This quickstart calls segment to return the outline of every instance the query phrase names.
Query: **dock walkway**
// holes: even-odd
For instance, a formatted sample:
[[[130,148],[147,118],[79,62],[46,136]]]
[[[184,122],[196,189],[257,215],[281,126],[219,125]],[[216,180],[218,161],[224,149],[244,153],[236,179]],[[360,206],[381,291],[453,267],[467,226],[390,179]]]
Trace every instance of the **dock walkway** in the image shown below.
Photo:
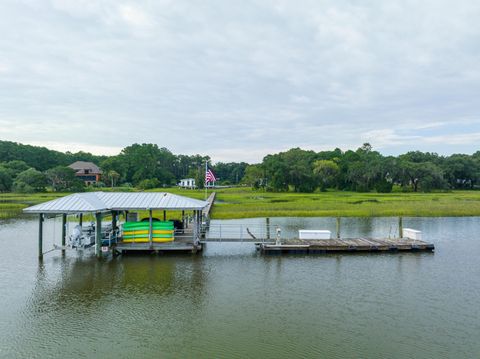
[[[212,192],[208,198],[207,199],[208,205],[202,210],[202,214],[204,218],[209,219],[212,206],[213,206],[216,196],[216,192]]]
[[[265,254],[285,253],[324,253],[347,252],[393,252],[402,251],[406,252],[425,251],[434,251],[434,245],[420,240],[416,240],[405,238],[386,238],[382,239],[352,238],[350,239],[305,240],[295,239],[286,241],[279,245],[271,243],[260,243],[256,246]]]

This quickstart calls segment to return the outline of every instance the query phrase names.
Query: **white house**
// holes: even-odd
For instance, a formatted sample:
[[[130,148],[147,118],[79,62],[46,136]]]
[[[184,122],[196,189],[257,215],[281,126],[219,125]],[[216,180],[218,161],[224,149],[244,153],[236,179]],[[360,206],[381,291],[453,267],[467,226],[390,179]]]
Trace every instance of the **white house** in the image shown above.
[[[181,179],[179,183],[178,184],[179,187],[184,188],[194,189],[196,188],[195,179],[193,178],[189,178],[185,179]]]

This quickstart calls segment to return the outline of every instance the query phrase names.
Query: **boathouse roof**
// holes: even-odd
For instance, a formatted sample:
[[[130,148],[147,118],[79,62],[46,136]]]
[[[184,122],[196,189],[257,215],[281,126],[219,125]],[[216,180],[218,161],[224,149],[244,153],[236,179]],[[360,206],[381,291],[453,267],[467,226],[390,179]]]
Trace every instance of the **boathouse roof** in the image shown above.
[[[87,192],[85,193],[76,193],[30,207],[24,209],[24,213],[54,213],[59,214],[68,213],[101,212],[116,210],[120,211],[125,210],[201,210],[208,205],[208,202],[187,197],[164,192]]]

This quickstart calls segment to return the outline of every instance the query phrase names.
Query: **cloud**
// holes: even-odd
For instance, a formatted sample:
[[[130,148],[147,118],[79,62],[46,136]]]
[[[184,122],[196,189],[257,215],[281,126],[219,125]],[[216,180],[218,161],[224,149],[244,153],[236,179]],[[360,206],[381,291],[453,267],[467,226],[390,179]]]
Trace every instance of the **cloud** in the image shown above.
[[[431,151],[476,151],[478,126],[480,75],[478,64],[480,3],[466,0],[454,5],[446,1],[361,3],[350,1],[309,0],[298,2],[284,0],[233,2],[146,1],[122,2],[111,0],[86,1],[52,0],[43,2],[10,2],[0,4],[0,32],[0,138],[22,142],[51,145],[63,150],[85,146],[85,150],[104,151],[121,148],[135,142],[153,142],[179,153],[206,153],[214,159],[260,161],[266,153],[298,146],[311,149],[356,148],[367,140],[377,149],[390,153],[419,149]]]
[[[142,27],[147,27],[152,25],[152,20],[147,14],[147,13],[138,8],[133,5],[124,4],[119,6],[119,11],[120,15],[124,21],[130,25]]]

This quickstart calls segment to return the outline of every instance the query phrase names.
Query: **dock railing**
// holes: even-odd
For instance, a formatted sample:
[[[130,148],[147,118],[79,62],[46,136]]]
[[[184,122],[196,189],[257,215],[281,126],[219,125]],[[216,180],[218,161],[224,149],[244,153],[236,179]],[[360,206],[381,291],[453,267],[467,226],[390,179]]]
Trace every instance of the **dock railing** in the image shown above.
[[[221,242],[257,242],[262,243],[275,241],[276,226],[267,226],[256,223],[256,224],[243,223],[239,224],[211,223],[207,226],[203,226],[201,232],[202,241]]]

